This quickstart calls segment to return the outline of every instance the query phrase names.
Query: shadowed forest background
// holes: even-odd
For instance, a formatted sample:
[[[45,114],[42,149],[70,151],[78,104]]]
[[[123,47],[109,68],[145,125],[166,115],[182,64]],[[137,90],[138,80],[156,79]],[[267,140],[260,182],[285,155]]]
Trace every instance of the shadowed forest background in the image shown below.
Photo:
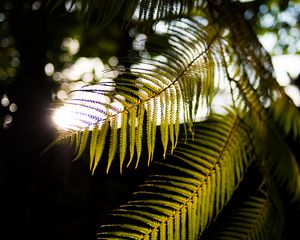
[[[12,0],[0,0],[0,7],[0,147],[1,151],[0,160],[1,212],[3,235],[8,239],[62,239],[67,240],[94,239],[97,226],[105,221],[105,214],[125,201],[143,180],[148,169],[142,166],[138,172],[131,168],[120,175],[117,167],[107,175],[101,168],[92,176],[89,169],[89,162],[82,159],[72,162],[72,152],[67,146],[57,146],[42,155],[40,154],[56,136],[56,130],[52,117],[55,99],[64,99],[72,84],[81,81],[67,79],[68,72],[63,70],[70,68],[81,57],[81,64],[86,64],[89,60],[98,63],[101,58],[103,70],[112,67],[129,67],[128,62],[121,60],[127,58],[137,60],[140,56],[139,52],[146,46],[140,46],[139,41],[145,37],[141,29],[135,29],[123,21],[124,9],[106,27],[99,27],[97,16],[92,14],[88,19],[73,7],[70,2],[54,7],[53,1],[46,8],[46,1]],[[298,1],[258,1],[240,2],[245,12],[244,16],[254,27],[259,36],[272,40],[272,49],[268,49],[271,55],[292,54],[299,57],[300,21],[299,17],[300,7]],[[287,236],[293,236],[300,225],[299,213],[287,209],[290,229]],[[292,86],[295,92],[299,91],[300,83],[299,75],[291,74],[288,86]],[[85,75],[81,75],[84,84],[91,83],[98,73],[96,68]],[[299,160],[299,144],[291,146]],[[287,17],[277,17],[284,11]]]

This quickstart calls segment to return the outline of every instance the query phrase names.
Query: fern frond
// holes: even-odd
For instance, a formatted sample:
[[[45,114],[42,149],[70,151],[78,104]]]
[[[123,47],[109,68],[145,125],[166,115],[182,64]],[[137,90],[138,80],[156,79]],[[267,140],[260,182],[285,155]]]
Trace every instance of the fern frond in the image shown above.
[[[130,16],[139,21],[152,20],[167,19],[173,17],[185,15],[185,16],[189,16],[193,12],[206,6],[206,1],[194,0],[156,0],[152,1],[146,0],[132,0],[127,2],[129,2],[128,7],[130,10]]]
[[[243,19],[237,23],[233,22],[230,24],[231,30],[230,35],[234,44],[229,45],[225,43],[221,45],[226,72],[228,80],[235,85],[238,93],[234,100],[235,104],[242,104],[248,113],[246,121],[248,125],[252,127],[255,138],[258,155],[263,156],[264,163],[269,174],[276,182],[279,188],[285,191],[285,195],[294,200],[299,202],[300,198],[300,173],[299,166],[295,158],[283,137],[276,122],[283,128],[283,132],[287,134],[292,130],[295,136],[299,136],[300,132],[299,123],[299,115],[298,111],[272,76],[273,69],[269,57],[260,46],[256,37],[251,30],[242,31],[238,24],[243,24]],[[233,14],[231,15],[224,14],[227,21],[235,17],[240,18],[239,13],[235,11],[230,10],[225,2],[223,7]],[[270,112],[267,108],[267,102],[271,103]],[[283,106],[287,107],[283,112]],[[247,60],[248,56],[251,61]],[[251,50],[258,49],[255,51]]]
[[[226,206],[226,211],[220,215],[215,224],[209,229],[209,233],[203,239],[209,240],[218,239],[222,240],[225,239],[257,239],[261,240],[270,239],[283,239],[284,219],[284,209],[280,198],[276,190],[264,183],[258,188],[252,191],[246,190],[239,195],[238,202]]]
[[[108,131],[109,127],[109,122],[107,121],[105,121],[99,130],[98,130],[98,137],[96,141],[93,145],[93,149],[89,148],[95,153],[90,156],[90,159],[90,166],[92,170],[92,172],[93,174],[101,158],[103,150],[104,150],[106,135]],[[99,126],[96,126],[94,131],[97,131],[98,127]],[[95,158],[91,158],[93,155],[94,157]]]
[[[299,123],[300,118],[299,113],[293,104],[288,98],[276,81],[272,78],[271,73],[264,64],[268,64],[267,60],[263,64],[256,55],[257,61],[253,66],[249,63],[240,57],[238,52],[242,51],[241,55],[246,54],[243,51],[250,51],[251,47],[245,44],[245,50],[239,49],[234,49],[226,44],[222,44],[222,50],[226,49],[226,53],[224,59],[227,71],[227,77],[230,82],[234,84],[239,93],[234,100],[235,104],[242,104],[248,113],[246,119],[247,125],[252,127],[254,135],[256,139],[255,141],[258,155],[263,156],[263,160],[269,174],[290,199],[288,199],[300,202],[300,170],[296,160],[280,131],[275,123],[279,124],[287,135],[292,130],[295,137],[299,136],[300,132]],[[258,49],[254,54],[261,54],[262,59],[267,58],[261,51],[257,44],[251,49]],[[240,43],[235,45],[242,48],[246,39],[242,38]],[[266,105],[267,101],[271,102],[270,110],[267,109]],[[241,31],[233,28],[232,32]],[[232,56],[228,62],[227,55]],[[265,80],[261,75],[268,76]],[[231,73],[227,69],[232,69]]]
[[[228,80],[235,83],[240,93],[238,97],[243,96],[244,103],[262,119],[269,121],[275,121],[285,134],[289,134],[294,135],[295,139],[299,137],[300,133],[300,116],[299,111],[273,76],[274,70],[271,59],[269,55],[260,43],[257,36],[244,18],[241,11],[237,11],[239,6],[229,1],[218,2],[212,1],[208,1],[213,7],[213,9],[219,12],[218,21],[220,25],[228,24],[230,31],[226,39],[229,42],[221,44],[226,71]],[[271,102],[270,111],[265,110]],[[236,105],[240,100],[235,99]]]
[[[253,134],[255,137],[255,147],[258,155],[262,157],[262,164],[266,166],[266,171],[269,172],[269,176],[274,179],[280,189],[284,191],[286,196],[288,196],[290,200],[296,201],[300,203],[300,169],[295,157],[278,128],[274,123],[274,118],[270,118],[270,115],[258,100],[258,95],[249,82],[244,79],[242,81],[238,81],[237,86],[244,91],[241,93],[245,96],[246,102],[250,108],[250,110],[245,119],[244,119],[253,130]],[[292,117],[295,122],[295,126],[293,127],[295,136],[299,136],[298,128],[299,114],[292,104],[286,109],[288,114],[283,117],[275,116],[275,121],[281,119],[283,127],[287,126],[285,130],[287,134],[290,130],[289,125]],[[277,106],[271,106],[271,111],[277,109],[283,106]],[[283,101],[283,105],[290,104],[284,101],[284,97],[277,100],[278,101]],[[241,87],[241,83],[245,83],[245,86]]]
[[[46,8],[53,12],[60,7],[66,7],[67,12],[75,9],[80,12],[80,14],[84,16],[87,21],[96,24],[100,27],[106,27],[120,12],[123,5],[124,7],[124,20],[129,21],[136,20],[140,22],[146,20],[151,21],[165,19],[177,18],[181,16],[191,16],[193,12],[206,7],[206,1],[196,0],[151,0],[153,1],[145,0],[111,0],[113,1],[100,0],[96,1],[92,0],[70,0],[67,7],[66,1],[62,0],[52,1],[54,0],[46,0]]]
[[[226,39],[229,41],[230,46],[237,57],[238,63],[243,66],[243,71],[253,85],[257,85],[257,92],[263,97],[271,97],[275,92],[279,94],[282,91],[277,88],[276,80],[271,76],[274,71],[271,58],[267,52],[260,43],[254,31],[249,22],[244,18],[243,11],[238,3],[229,1],[217,1],[207,0],[208,3],[214,11],[218,13],[215,17],[217,22],[222,26],[226,25],[229,29],[229,33]]]
[[[294,137],[294,141],[295,140],[299,142],[300,132],[300,114],[299,110],[288,96],[285,95],[278,98],[271,103],[270,108],[270,114],[275,120],[275,121],[280,127],[286,135],[290,135]]]
[[[139,190],[133,195],[133,199],[113,212],[111,216],[111,224],[101,226],[98,235],[98,239],[112,239],[120,237],[128,237],[128,239],[196,239],[217,215],[231,197],[248,167],[254,158],[247,127],[243,125],[236,113],[231,113],[227,116],[217,116],[212,120],[195,125],[195,141],[186,143],[184,138],[178,144],[172,155],[168,156],[167,160],[158,162],[158,172],[153,172],[145,183],[139,186]],[[123,223],[134,222],[133,226]]]
[[[72,107],[66,110],[72,115],[71,122],[62,132],[60,138],[64,137],[64,130],[70,131],[68,127],[73,128],[74,134],[83,131],[85,135],[77,134],[85,137],[84,142],[81,138],[80,150],[76,158],[82,153],[82,149],[86,144],[86,129],[95,133],[97,126],[99,133],[99,141],[95,141],[95,137],[91,136],[91,162],[96,163],[93,158],[97,153],[97,160],[101,154],[96,151],[104,148],[98,144],[104,144],[107,133],[103,132],[104,122],[110,122],[110,138],[109,155],[107,172],[113,160],[117,149],[120,153],[120,163],[122,167],[128,148],[130,155],[127,167],[131,162],[135,154],[137,159],[136,166],[138,166],[144,134],[144,130],[146,125],[146,136],[150,163],[153,155],[156,138],[156,127],[160,124],[160,133],[165,155],[170,142],[173,150],[176,146],[180,122],[187,124],[189,131],[193,132],[192,127],[197,113],[201,108],[204,113],[209,97],[214,90],[215,70],[218,66],[217,57],[218,52],[217,41],[218,34],[216,30],[193,20],[182,19],[169,29],[170,41],[170,48],[163,51],[155,51],[166,60],[144,58],[140,64],[134,66],[124,74],[119,75],[116,79],[103,79],[98,85],[85,87],[73,92],[76,96],[65,102]],[[121,126],[121,131],[116,130]]]
[[[294,155],[291,150],[278,131],[274,131],[273,129],[269,129],[268,133],[265,138],[257,138],[257,145],[256,147],[260,156],[265,156],[264,163],[267,167],[268,175],[274,180],[278,187],[284,194],[284,195],[288,200],[300,203],[300,172],[299,165],[296,160]]]
[[[274,179],[280,189],[284,191],[286,196],[289,196],[289,200],[300,202],[300,168],[292,152],[274,121],[278,119],[282,119],[284,126],[288,125],[292,118],[296,121],[295,124],[294,131],[298,129],[297,123],[299,116],[299,114],[292,104],[286,113],[292,114],[289,116],[285,115],[284,117],[275,116],[275,118],[270,117],[271,114],[263,106],[259,100],[259,96],[256,91],[247,79],[242,78],[235,82],[241,93],[249,109],[249,111],[246,118],[244,119],[253,130],[253,134],[255,137],[255,147],[258,155],[262,156],[262,161],[266,166],[266,171],[269,172],[269,176]],[[271,106],[271,111],[277,110],[282,106],[275,106]],[[284,101],[284,97],[277,100],[277,101]],[[299,136],[299,132],[295,132],[295,136]],[[283,129],[288,133],[290,129]],[[288,104],[287,102],[283,102],[284,104]]]
[[[243,94],[250,109],[247,115],[244,119],[248,126],[252,128],[253,134],[255,138],[255,148],[259,156],[261,156],[260,160],[263,166],[264,164],[269,175],[276,183],[289,199],[300,203],[300,169],[295,157],[278,128],[274,123],[274,120],[267,111],[261,104],[258,99],[256,92],[246,79],[242,81],[237,82],[237,86],[241,89],[243,89]],[[293,118],[299,118],[298,113],[294,110],[289,110],[294,114]],[[289,117],[285,116],[284,122],[290,121]],[[245,86],[241,87],[240,83],[245,84]],[[271,110],[275,108],[275,106],[270,108]]]
[[[253,130],[253,134],[255,137],[255,143],[258,156],[259,155],[266,166],[266,170],[278,185],[278,187],[284,191],[286,196],[289,196],[289,200],[293,200],[300,203],[300,169],[295,157],[291,151],[280,131],[275,123],[279,119],[281,119],[283,128],[286,126],[286,129],[283,129],[288,134],[290,130],[291,118],[295,121],[295,126],[293,127],[295,136],[299,136],[298,128],[299,114],[292,103],[287,102],[284,95],[274,103],[272,103],[271,110],[271,114],[263,105],[256,90],[252,85],[247,78],[242,77],[237,81],[235,83],[240,92],[243,97],[248,113],[246,118],[244,119]],[[282,107],[282,105],[276,106],[276,102],[286,106],[288,115],[282,116],[276,116],[272,117],[272,114],[278,114],[278,109]]]

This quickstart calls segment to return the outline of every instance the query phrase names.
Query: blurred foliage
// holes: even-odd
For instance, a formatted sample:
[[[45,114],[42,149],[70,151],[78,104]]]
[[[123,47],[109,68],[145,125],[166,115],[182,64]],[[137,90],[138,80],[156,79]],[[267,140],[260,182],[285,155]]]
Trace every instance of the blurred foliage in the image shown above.
[[[106,63],[111,56],[118,56],[125,57],[130,50],[132,44],[125,44],[126,42],[133,41],[137,34],[150,32],[153,40],[147,39],[154,43],[156,35],[153,35],[153,29],[149,29],[146,22],[135,30],[135,35],[129,33],[131,29],[130,24],[124,25],[124,21],[130,12],[124,1],[114,1],[114,4],[108,4],[109,6],[118,8],[118,11],[111,11],[112,13],[107,19],[101,19],[100,17],[108,14],[101,14],[104,8],[108,11],[104,6],[106,1],[92,1],[93,5],[88,5],[88,1],[68,1],[64,0],[54,1],[50,0],[36,1],[24,1],[24,11],[45,11],[45,14],[49,14],[49,30],[56,32],[47,51],[47,55],[49,62],[53,63],[57,71],[61,71],[65,66],[74,63],[78,57],[99,57]],[[298,40],[300,36],[300,1],[284,0],[277,1],[271,0],[240,1],[245,10],[244,15],[254,26],[259,36],[268,36],[273,42],[271,54],[278,55],[278,54],[299,53],[300,49],[300,44]],[[11,1],[3,1],[0,6],[0,77],[1,85],[11,82],[15,76],[20,66],[19,53],[15,46],[15,40],[10,30],[9,19],[13,5]],[[77,39],[80,46],[78,52],[71,54],[62,47],[62,41],[67,38]],[[63,25],[51,20],[57,17]],[[129,55],[135,59],[140,55],[138,54]],[[166,46],[168,37],[166,36]],[[49,13],[49,9],[53,11]]]
[[[56,71],[61,71],[63,68],[72,64],[80,57],[85,57],[89,58],[100,57],[106,64],[111,56],[120,55],[121,52],[125,47],[124,41],[127,41],[128,31],[119,31],[122,26],[122,22],[117,18],[106,28],[100,28],[94,24],[88,24],[84,21],[80,11],[75,10],[67,13],[67,9],[62,7],[61,9],[57,9],[51,13],[49,17],[55,16],[59,16],[60,19],[64,24],[59,25],[57,32],[56,39],[49,48],[47,52],[48,61],[54,65]],[[71,52],[63,46],[63,41],[69,38],[78,41],[79,44],[77,52]],[[49,22],[49,27],[53,32],[58,27],[57,23],[53,22]]]
[[[300,44],[299,40],[300,36],[300,0],[256,0],[254,1],[246,2],[242,3],[245,10],[244,15],[247,20],[249,20],[254,27],[259,37],[267,37],[271,41],[269,46],[267,46],[269,51],[272,55],[289,54],[300,54]]]
[[[20,63],[19,57],[19,53],[15,46],[15,39],[11,32],[10,25],[8,20],[10,16],[10,11],[13,5],[9,1],[5,1],[0,3],[0,87],[12,81],[17,73]]]
[[[154,21],[143,21],[137,25],[129,22],[129,15],[133,13],[129,6],[130,1],[114,1],[108,5],[105,1],[91,1],[90,6],[86,0],[79,1],[63,0],[30,0],[18,1],[6,0],[0,2],[0,98],[4,97],[8,85],[13,82],[22,66],[20,53],[15,35],[11,29],[11,23],[16,6],[20,7],[25,15],[42,14],[47,19],[47,32],[51,34],[51,40],[47,42],[46,58],[53,68],[54,73],[60,73],[74,64],[80,57],[91,58],[100,58],[103,64],[109,65],[109,58],[118,56],[118,65],[127,68],[134,62],[138,62],[140,58],[149,54],[147,49],[159,39],[161,46],[168,47],[169,36],[153,28]],[[300,0],[255,0],[253,1],[240,1],[245,17],[252,25],[261,39],[268,38],[271,42],[268,50],[272,55],[287,54],[298,54],[300,50]],[[7,111],[8,107],[1,106],[1,122],[5,123],[5,116],[12,113]],[[53,92],[55,97],[65,80],[63,81],[55,81]],[[78,45],[76,49],[71,49],[64,43],[72,41]],[[169,21],[167,17],[163,20],[156,23],[161,26]],[[299,78],[291,79],[293,83],[297,84]],[[46,74],[50,80],[55,79],[51,74]],[[115,7],[114,11],[110,11],[106,6]],[[112,14],[102,14],[104,9]],[[151,49],[152,54],[155,54],[155,49]],[[70,91],[69,86],[64,92]],[[133,22],[137,20],[133,18]]]
[[[45,0],[44,2],[47,9],[49,9],[52,11],[56,11],[56,9],[65,5],[66,11],[71,12],[75,11],[80,13],[80,15],[84,15],[87,23],[92,23],[99,26],[103,27],[108,25],[119,13],[123,6],[124,0],[109,0],[111,1],[103,0],[92,1],[86,0]]]

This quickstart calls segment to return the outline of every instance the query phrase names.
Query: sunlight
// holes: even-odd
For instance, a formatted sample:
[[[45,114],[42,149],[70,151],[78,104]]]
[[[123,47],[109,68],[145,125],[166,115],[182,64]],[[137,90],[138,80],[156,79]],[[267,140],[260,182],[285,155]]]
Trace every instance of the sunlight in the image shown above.
[[[61,72],[54,72],[54,66],[49,62],[45,67],[45,73],[49,76],[53,75],[54,80],[61,81],[61,88],[56,92],[56,97],[61,100],[72,99],[68,92],[81,89],[86,84],[91,85],[85,88],[96,89],[100,85],[92,85],[94,83],[98,83],[102,81],[111,81],[118,76],[118,72],[111,70],[110,66],[117,67],[119,62],[117,57],[113,56],[108,61],[108,65],[104,64],[100,58],[91,58],[81,57],[77,59],[73,65],[67,67]],[[111,99],[101,94],[95,94],[95,92],[81,92],[77,97],[76,104],[66,105],[56,110],[53,115],[53,122],[61,129],[79,129],[88,127],[96,123],[100,125],[106,116],[103,112],[108,112],[113,115],[125,108],[119,101],[110,102]],[[295,55],[281,55],[272,57],[276,78],[281,86],[283,86],[286,92],[292,99],[297,106],[300,106],[300,94],[299,89],[291,85],[290,77],[296,78],[300,72],[299,68],[300,64],[300,57]],[[229,84],[221,73],[217,73],[214,79],[216,86],[219,90],[214,97],[212,104],[212,111],[219,113],[225,112],[224,107],[229,107],[232,103],[231,94]],[[150,60],[144,59],[144,61],[131,65],[130,71],[137,72],[144,69],[153,70],[157,68],[154,63],[151,66],[152,60],[158,61],[163,63],[167,61],[166,57],[159,55]],[[272,33],[267,33],[260,37],[260,41],[267,51],[270,52],[275,48],[278,38],[276,34]],[[62,48],[68,51],[72,54],[76,54],[80,47],[79,42],[75,39],[69,38],[65,38],[62,44]],[[133,49],[144,52],[147,39],[146,34],[134,33],[135,37],[133,41]],[[195,121],[202,121],[209,110],[204,106],[200,108],[195,117]],[[166,30],[165,22],[159,21],[153,30],[160,34]],[[267,26],[271,25],[273,21],[272,16],[266,15],[262,21]],[[178,43],[176,36],[168,40],[175,47]],[[156,124],[160,126],[160,120],[161,110],[158,108]],[[105,101],[108,105],[99,107],[98,102]],[[186,26],[184,21],[177,23],[183,28]],[[227,69],[231,73],[236,71],[235,67]],[[280,16],[285,19],[290,19],[287,15]],[[146,79],[139,78],[140,82],[147,81]],[[104,89],[109,91],[114,89],[111,84],[110,89]],[[233,92],[235,99],[238,92]],[[194,58],[191,52],[189,57]],[[217,65],[214,70],[218,72]],[[182,114],[181,123],[184,121]],[[109,86],[100,86],[104,88]],[[120,126],[120,121],[117,125]]]
[[[67,105],[65,105],[55,110],[52,116],[52,120],[56,127],[60,130],[78,130],[83,129],[89,127],[90,124],[94,123],[87,117],[84,115],[90,111],[86,108],[82,107],[78,107]],[[82,114],[78,114],[78,111],[82,112],[80,113]]]
[[[273,66],[274,66],[277,79],[277,80],[281,86],[286,86],[290,84],[290,79],[289,74],[292,78],[296,78],[300,72],[300,56],[298,55],[294,55],[288,54],[290,55],[284,55],[276,56],[272,57]]]
[[[159,21],[153,26],[153,30],[158,34],[160,35],[164,34],[168,31],[168,27],[169,27],[166,21],[161,20]]]
[[[275,48],[276,44],[276,43],[278,40],[277,36],[275,35],[277,34],[270,32],[272,33],[266,33],[259,38],[259,39],[261,43],[268,52],[270,52]]]
[[[88,73],[93,72],[94,67],[94,63],[93,59],[89,59],[84,57],[81,57],[77,59],[77,60],[72,66],[63,70],[62,73],[65,78],[72,81],[80,80],[85,73],[90,72]],[[99,67],[103,69],[104,69],[102,61],[101,64]]]
[[[44,68],[45,74],[48,76],[52,76],[53,80],[60,83],[60,89],[58,89],[56,93],[53,94],[53,99],[57,98],[58,99],[63,100],[67,99],[67,96],[69,92],[80,89],[83,86],[89,84],[94,84],[104,78],[114,78],[118,76],[118,71],[112,70],[110,66],[116,67],[122,71],[122,65],[118,66],[118,59],[114,56],[109,59],[109,65],[104,64],[100,58],[94,58],[80,57],[76,60],[74,64],[66,66],[61,72],[55,71],[55,66],[51,63],[47,63]]]
[[[296,106],[300,106],[300,94],[299,90],[296,86],[290,85],[291,81],[290,77],[295,78],[300,74],[300,56],[298,55],[294,55],[288,54],[290,55],[285,55],[275,56],[272,58],[273,66],[274,64],[276,78],[280,85],[284,87],[285,91],[293,101],[294,102]]]
[[[79,41],[77,39],[69,37],[65,38],[64,37],[61,47],[63,50],[66,50],[73,55],[74,55],[79,51],[80,47]]]
[[[299,107],[300,105],[300,92],[298,88],[292,85],[288,85],[290,86],[286,86],[284,89],[288,96],[289,95],[291,97],[295,105]]]
[[[284,89],[286,93],[293,101],[296,106],[300,106],[300,93],[296,86],[291,85],[291,78],[297,78],[300,73],[300,56],[296,54],[288,54],[282,55],[280,50],[277,51],[276,45],[279,40],[275,33],[266,33],[261,36],[259,36],[259,40],[265,49],[270,53],[273,51],[280,53],[276,56],[272,56],[272,63],[274,67],[275,77],[278,82]],[[285,12],[280,15],[280,18],[294,24],[293,19],[290,12]],[[275,20],[270,21],[264,18],[263,17],[264,24],[272,24],[271,22]],[[286,42],[292,43],[292,40],[290,36],[285,37]],[[283,34],[288,35],[285,31],[284,33],[280,35],[281,38]],[[295,31],[295,35],[299,33],[299,31]],[[293,48],[299,48],[296,44]],[[279,30],[283,31],[284,29]]]
[[[96,85],[88,85],[90,86],[85,86],[79,89],[86,90],[92,90],[90,91],[80,91],[74,92],[70,95],[68,97],[67,103],[61,107],[54,110],[52,117],[53,122],[59,129],[64,130],[79,130],[85,128],[91,128],[95,124],[101,125],[106,117],[104,113],[110,111],[105,105],[99,105],[98,102],[106,103],[108,104],[111,102],[109,97],[103,95],[96,92],[98,90],[111,91],[115,90],[114,89],[113,85],[106,86]],[[113,79],[109,79],[105,79],[101,79],[106,83],[113,83]],[[113,103],[112,105],[121,109],[120,103]],[[115,114],[115,112],[111,112],[111,114]]]
[[[71,120],[74,116],[69,111],[65,111],[68,110],[64,107],[62,107],[57,109],[56,109],[53,114],[52,119],[55,125],[60,129],[68,129],[70,126],[70,118]]]
[[[86,115],[92,111],[86,107],[82,106],[65,105],[55,110],[52,116],[52,120],[53,122],[59,130],[78,130],[86,128],[88,128],[94,124],[95,124],[97,120],[91,118]]]

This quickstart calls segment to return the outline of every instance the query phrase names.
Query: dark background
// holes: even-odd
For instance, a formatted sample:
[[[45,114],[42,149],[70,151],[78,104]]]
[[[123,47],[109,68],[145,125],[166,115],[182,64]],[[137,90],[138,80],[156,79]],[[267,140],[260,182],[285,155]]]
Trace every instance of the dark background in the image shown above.
[[[72,150],[64,146],[56,146],[41,156],[42,151],[52,142],[56,135],[56,130],[51,118],[53,107],[52,93],[58,88],[58,84],[45,75],[44,68],[50,59],[58,68],[63,67],[57,56],[62,52],[60,46],[62,39],[73,34],[82,34],[82,42],[86,43],[86,48],[82,47],[77,56],[97,56],[100,51],[104,59],[114,54],[123,55],[128,52],[126,48],[119,48],[118,44],[131,47],[129,33],[122,34],[122,29],[116,39],[120,40],[116,45],[114,52],[106,52],[100,48],[95,49],[101,36],[110,37],[110,31],[122,22],[117,19],[109,30],[101,29],[97,26],[88,26],[87,22],[77,13],[67,13],[63,5],[51,12],[49,8],[40,8],[34,11],[32,6],[37,1],[0,1],[0,12],[5,13],[5,21],[1,22],[0,42],[6,37],[10,38],[10,45],[0,48],[1,56],[1,61],[0,65],[3,71],[9,71],[12,58],[6,48],[17,50],[20,63],[15,69],[17,73],[12,77],[6,76],[1,79],[0,97],[6,94],[12,103],[16,103],[18,108],[16,112],[10,113],[7,107],[0,107],[0,150],[0,170],[1,196],[0,215],[4,224],[1,224],[1,235],[8,239],[95,239],[96,223],[101,223],[105,219],[105,215],[112,207],[116,207],[133,191],[134,187],[135,175],[143,173],[132,172],[121,176],[117,173],[105,174],[101,172],[97,172],[96,176],[92,176],[89,170],[89,163],[81,159],[72,163]],[[12,123],[3,128],[4,119],[8,113],[13,117]]]

